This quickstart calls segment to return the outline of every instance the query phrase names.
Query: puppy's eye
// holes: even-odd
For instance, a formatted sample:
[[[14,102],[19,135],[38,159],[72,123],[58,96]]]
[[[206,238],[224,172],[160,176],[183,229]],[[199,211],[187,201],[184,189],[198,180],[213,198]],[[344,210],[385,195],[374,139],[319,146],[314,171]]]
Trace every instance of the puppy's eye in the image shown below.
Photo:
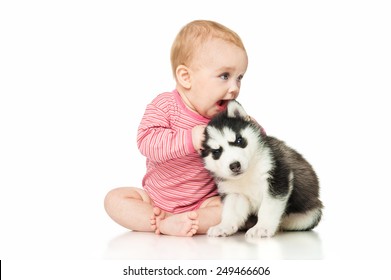
[[[238,147],[245,148],[247,146],[247,142],[245,138],[244,138],[240,135],[238,134],[236,137],[235,141],[231,142],[229,142],[230,145]]]
[[[218,149],[212,149],[211,152],[213,158],[216,159],[220,158],[222,152],[222,148],[221,147]]]

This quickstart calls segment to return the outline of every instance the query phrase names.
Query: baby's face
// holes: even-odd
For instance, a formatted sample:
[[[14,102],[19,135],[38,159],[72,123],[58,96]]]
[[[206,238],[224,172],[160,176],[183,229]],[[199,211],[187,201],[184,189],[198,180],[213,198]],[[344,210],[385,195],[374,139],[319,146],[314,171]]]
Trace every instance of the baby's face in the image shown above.
[[[193,110],[205,117],[210,118],[225,109],[228,101],[237,97],[239,93],[241,84],[241,80],[246,71],[248,63],[247,55],[245,51],[232,43],[227,42],[221,39],[212,39],[201,48],[195,55],[192,63],[189,68],[191,77],[191,87],[187,95],[189,103],[188,106]]]

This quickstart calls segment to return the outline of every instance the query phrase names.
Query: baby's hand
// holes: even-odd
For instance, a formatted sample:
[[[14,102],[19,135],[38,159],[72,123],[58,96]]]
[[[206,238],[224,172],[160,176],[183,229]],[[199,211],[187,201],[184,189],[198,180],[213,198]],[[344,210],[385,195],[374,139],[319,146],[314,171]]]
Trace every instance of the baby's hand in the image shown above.
[[[200,153],[200,152],[202,148],[202,143],[204,139],[204,132],[206,125],[198,125],[192,128],[192,139],[193,145],[195,150]]]

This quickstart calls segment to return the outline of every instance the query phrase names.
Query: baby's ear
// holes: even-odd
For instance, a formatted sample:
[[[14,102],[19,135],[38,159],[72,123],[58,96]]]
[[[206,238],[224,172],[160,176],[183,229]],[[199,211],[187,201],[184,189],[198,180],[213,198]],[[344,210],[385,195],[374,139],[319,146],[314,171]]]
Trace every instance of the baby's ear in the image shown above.
[[[191,88],[191,82],[189,69],[185,66],[183,65],[179,65],[176,70],[176,79],[179,84],[183,87],[187,89]]]
[[[228,103],[227,108],[227,113],[228,117],[234,118],[239,117],[245,119],[246,119],[249,117],[245,110],[243,108],[240,103],[235,100],[232,100]]]

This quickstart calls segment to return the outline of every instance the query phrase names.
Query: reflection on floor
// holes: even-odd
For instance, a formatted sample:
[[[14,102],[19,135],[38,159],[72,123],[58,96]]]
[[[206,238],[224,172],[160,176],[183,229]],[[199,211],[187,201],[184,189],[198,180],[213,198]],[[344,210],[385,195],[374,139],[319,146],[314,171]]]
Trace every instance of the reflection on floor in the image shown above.
[[[132,232],[127,232],[111,240],[105,253],[104,258],[109,259],[184,259],[296,259],[300,260],[319,259],[323,259],[322,246],[321,240],[317,232],[313,231],[305,232],[284,232],[278,233],[274,238],[251,239],[245,238],[244,233],[239,233],[233,236],[221,238],[213,238],[202,235],[188,238],[186,237],[176,237],[160,235],[156,235],[152,233]]]

